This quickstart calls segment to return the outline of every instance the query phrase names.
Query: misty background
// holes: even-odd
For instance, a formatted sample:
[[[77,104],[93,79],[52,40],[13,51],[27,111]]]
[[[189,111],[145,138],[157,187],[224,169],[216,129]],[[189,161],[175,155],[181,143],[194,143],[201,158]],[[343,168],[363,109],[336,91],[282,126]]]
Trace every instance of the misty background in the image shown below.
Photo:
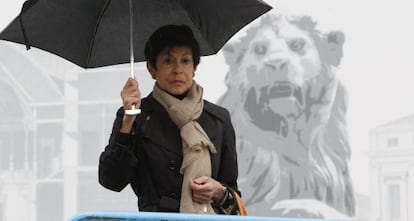
[[[409,97],[414,93],[414,76],[412,54],[414,50],[414,32],[411,27],[414,16],[408,0],[387,1],[383,0],[348,1],[332,0],[281,0],[279,1],[266,1],[273,5],[275,11],[288,14],[303,14],[310,15],[318,24],[318,29],[324,31],[339,30],[345,33],[344,55],[340,66],[337,72],[348,90],[348,111],[347,116],[350,145],[352,149],[350,164],[350,171],[356,193],[367,196],[371,195],[369,160],[367,156],[370,147],[369,132],[378,126],[414,114],[414,105]],[[201,62],[196,74],[196,79],[205,89],[205,98],[213,102],[217,101],[226,89],[224,78],[228,69],[221,52],[216,55],[202,58]],[[46,72],[56,75],[82,71],[80,68],[62,59],[36,49],[27,52],[31,60],[38,63]],[[19,13],[23,0],[1,0],[0,5],[0,31]],[[101,91],[97,88],[97,93],[106,93],[113,92],[112,100],[113,106],[108,108],[108,113],[121,104],[119,93],[129,74],[127,65],[105,68],[109,71],[119,70],[119,81],[113,83],[118,85],[119,90],[107,91]],[[147,83],[142,84],[144,94],[148,93],[152,86],[152,81],[146,73],[143,64],[137,64],[137,80]],[[15,50],[25,51],[24,46],[0,41],[0,46],[17,48]],[[243,30],[230,41],[235,41],[244,34]],[[8,55],[0,52],[0,62]],[[135,201],[131,201],[131,209],[136,210]],[[96,78],[104,78],[106,75],[92,75]],[[130,194],[126,191],[122,196],[126,197]],[[117,194],[108,191],[104,194]],[[95,70],[87,70],[84,72],[95,72]],[[94,109],[87,111],[101,111]],[[112,118],[114,114],[107,117]]]

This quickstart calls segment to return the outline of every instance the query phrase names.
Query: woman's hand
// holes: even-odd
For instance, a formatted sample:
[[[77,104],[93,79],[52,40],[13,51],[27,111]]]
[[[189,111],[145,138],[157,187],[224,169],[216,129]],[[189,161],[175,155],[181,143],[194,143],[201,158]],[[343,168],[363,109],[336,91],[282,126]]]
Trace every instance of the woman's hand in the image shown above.
[[[190,181],[190,188],[192,189],[193,195],[193,201],[202,204],[210,203],[213,200],[217,202],[221,201],[223,197],[224,197],[226,193],[226,189],[225,188],[222,184],[215,180],[209,177],[206,176],[202,176],[197,178]]]
[[[124,110],[128,110],[132,109],[132,105],[135,105],[135,108],[138,109],[140,108],[141,99],[141,95],[140,91],[138,87],[138,83],[136,79],[130,77],[125,84],[121,92],[121,97],[123,102],[123,106]],[[124,133],[130,133],[136,116],[132,115],[124,115],[122,125],[120,131]]]
[[[123,88],[121,92],[122,102],[123,100],[123,106],[124,110],[130,110],[135,103],[137,109],[141,108],[140,107],[141,95],[140,91],[138,87],[138,83],[136,79],[129,77]]]

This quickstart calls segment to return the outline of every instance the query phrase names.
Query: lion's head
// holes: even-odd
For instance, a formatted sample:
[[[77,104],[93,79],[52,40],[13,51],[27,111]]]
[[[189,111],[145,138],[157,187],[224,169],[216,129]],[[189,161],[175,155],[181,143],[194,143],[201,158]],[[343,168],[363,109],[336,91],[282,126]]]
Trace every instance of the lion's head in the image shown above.
[[[352,185],[349,177],[348,164],[350,153],[345,122],[346,104],[346,92],[334,71],[341,61],[344,36],[342,32],[337,31],[324,34],[316,30],[316,23],[309,16],[293,17],[269,15],[263,18],[260,25],[249,29],[246,35],[237,42],[227,45],[224,49],[226,60],[230,68],[226,80],[228,89],[218,103],[230,110],[237,137],[240,176],[239,181],[244,199],[250,211],[268,215],[273,204],[281,200],[290,199],[316,199],[327,204],[348,215],[354,215],[354,203]]]

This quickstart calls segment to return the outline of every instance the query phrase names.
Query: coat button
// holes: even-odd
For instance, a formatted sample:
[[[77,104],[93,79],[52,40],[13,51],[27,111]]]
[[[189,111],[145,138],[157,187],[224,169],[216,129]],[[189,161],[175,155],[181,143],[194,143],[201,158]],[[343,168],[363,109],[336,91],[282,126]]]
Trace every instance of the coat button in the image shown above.
[[[176,161],[172,160],[168,162],[168,169],[171,170],[175,170],[176,168]]]
[[[170,194],[171,199],[172,198],[177,199],[177,194],[173,192]]]

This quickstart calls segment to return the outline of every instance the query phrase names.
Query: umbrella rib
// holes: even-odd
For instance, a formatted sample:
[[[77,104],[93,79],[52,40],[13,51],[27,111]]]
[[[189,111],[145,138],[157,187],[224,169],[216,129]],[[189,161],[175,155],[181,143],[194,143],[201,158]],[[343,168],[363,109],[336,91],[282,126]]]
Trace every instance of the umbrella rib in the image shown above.
[[[35,4],[36,4],[38,0],[28,0],[24,2],[20,13],[18,17],[19,19],[20,26],[24,40],[27,51],[31,49],[31,46],[25,30],[22,17],[23,13],[24,13],[29,9]]]
[[[112,0],[107,0],[100,13],[94,29],[92,39],[89,45],[88,55],[87,58],[86,65],[85,65],[87,68],[91,66],[89,66],[91,55],[92,57],[92,51],[94,46],[96,33],[97,33],[101,20],[107,9],[109,5]]]

